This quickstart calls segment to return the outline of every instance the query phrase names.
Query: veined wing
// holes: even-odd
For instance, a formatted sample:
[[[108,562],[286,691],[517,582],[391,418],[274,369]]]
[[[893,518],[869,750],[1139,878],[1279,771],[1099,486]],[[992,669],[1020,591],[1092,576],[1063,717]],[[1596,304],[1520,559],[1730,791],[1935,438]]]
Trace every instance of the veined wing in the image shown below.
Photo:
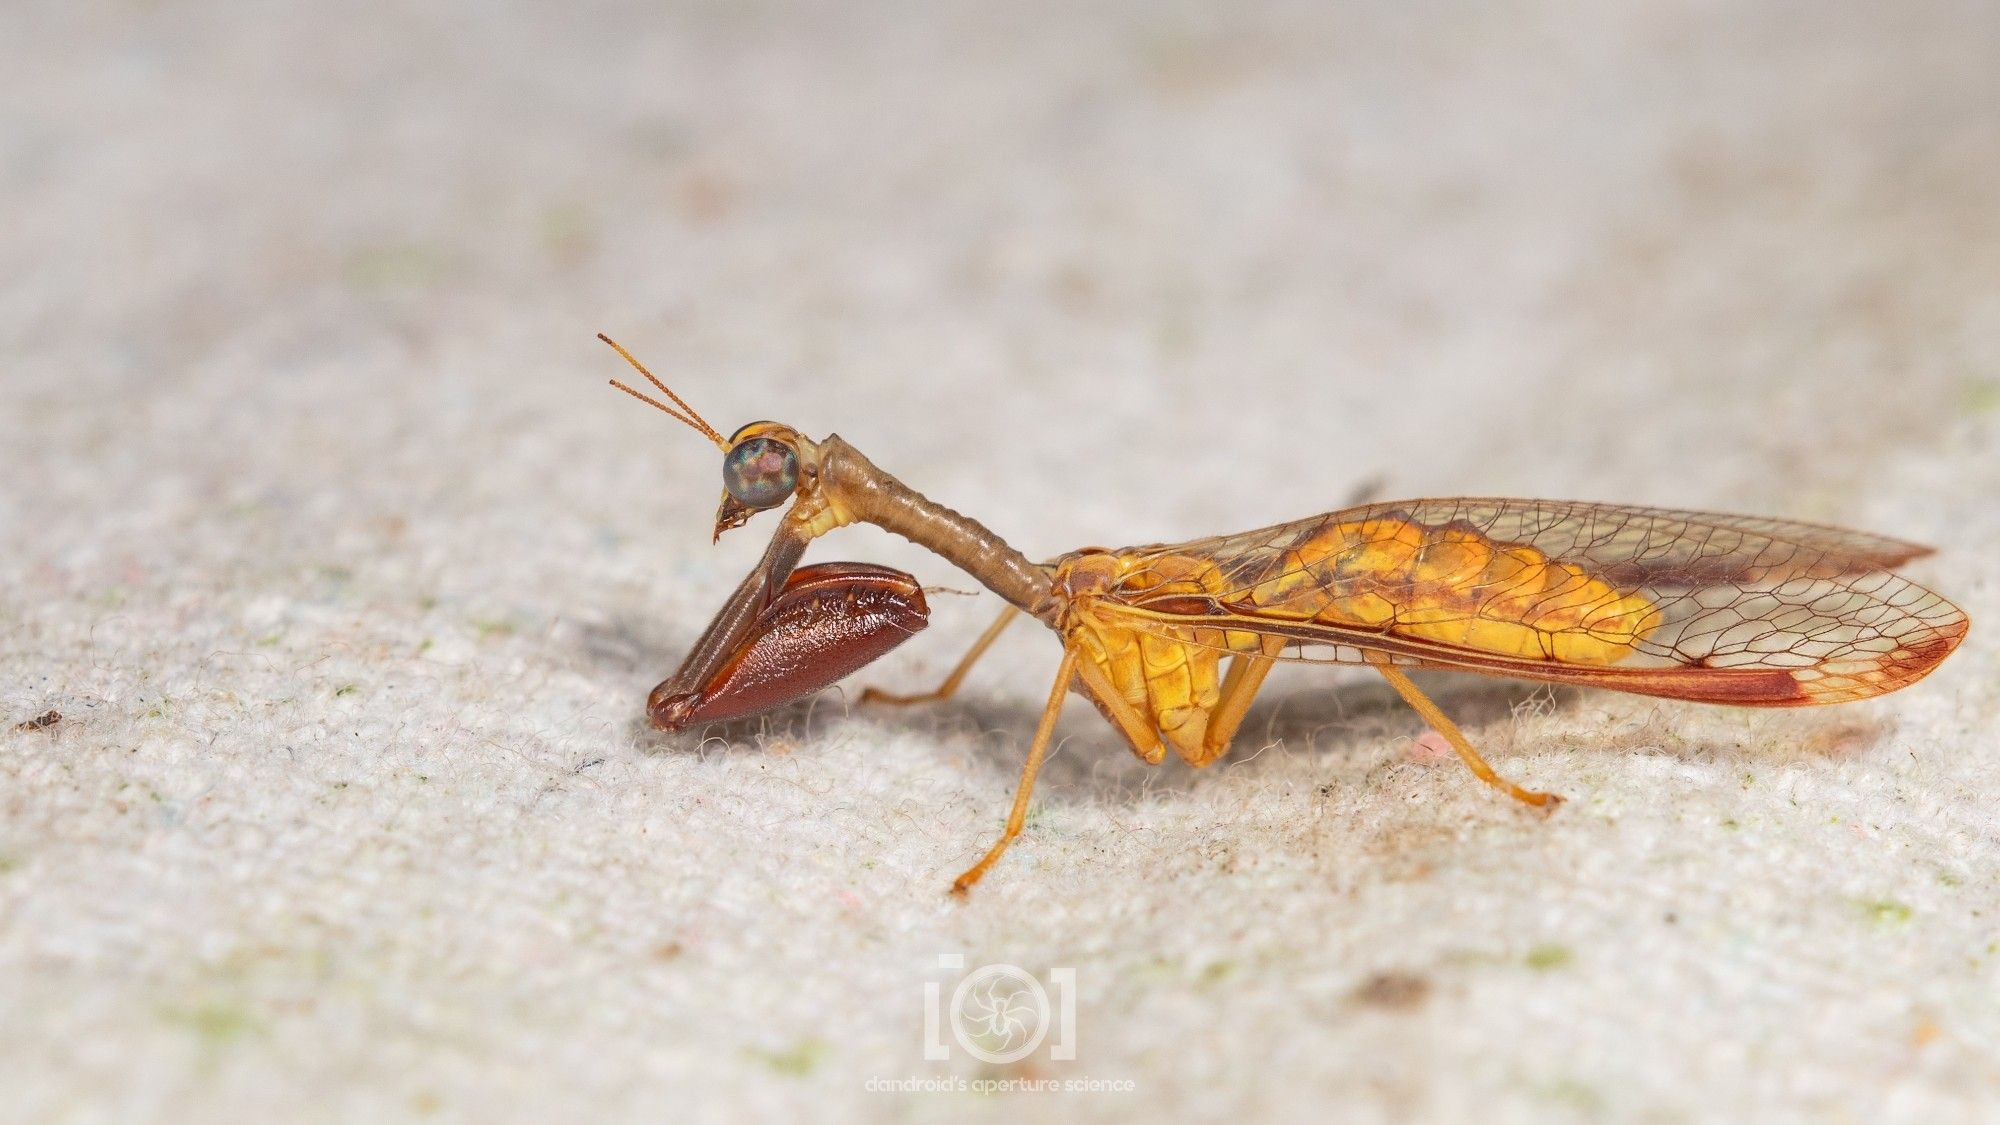
[[[1721,514],[1534,500],[1448,499],[1374,504],[1246,533],[1120,552],[1121,579],[1098,604],[1127,627],[1232,651],[1259,651],[1260,638],[1278,638],[1285,658],[1350,663],[1384,659],[1703,701],[1759,705],[1797,705],[1865,698],[1905,686],[1932,670],[1964,637],[1968,619],[1954,604],[1890,571],[1930,550],[1901,540],[1818,525]]]

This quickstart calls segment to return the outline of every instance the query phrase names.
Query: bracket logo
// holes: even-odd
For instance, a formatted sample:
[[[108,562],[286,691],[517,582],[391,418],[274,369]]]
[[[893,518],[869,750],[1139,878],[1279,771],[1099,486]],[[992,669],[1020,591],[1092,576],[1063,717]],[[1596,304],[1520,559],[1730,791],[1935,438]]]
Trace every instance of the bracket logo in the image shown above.
[[[1034,1053],[1050,1040],[1048,1057],[1054,1062],[1076,1059],[1075,968],[1051,968],[1048,986],[1026,970],[1011,964],[993,963],[965,972],[951,992],[947,1017],[941,981],[927,981],[924,986],[925,1008],[924,1059],[934,1061],[949,1059],[951,1050],[942,1033],[947,1022],[956,1045],[977,1060],[996,1065],[1015,1062]],[[962,954],[944,954],[937,959],[941,970],[963,970],[965,960]]]

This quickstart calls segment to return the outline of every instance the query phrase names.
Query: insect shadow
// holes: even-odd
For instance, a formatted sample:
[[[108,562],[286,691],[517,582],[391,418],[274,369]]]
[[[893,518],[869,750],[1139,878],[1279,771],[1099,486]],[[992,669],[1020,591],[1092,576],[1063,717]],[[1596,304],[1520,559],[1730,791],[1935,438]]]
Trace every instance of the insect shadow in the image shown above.
[[[648,619],[634,615],[622,615],[609,620],[573,620],[564,622],[563,638],[574,654],[591,667],[604,672],[622,674],[637,674],[659,660],[678,643],[683,647],[689,642],[687,638],[652,627]]]

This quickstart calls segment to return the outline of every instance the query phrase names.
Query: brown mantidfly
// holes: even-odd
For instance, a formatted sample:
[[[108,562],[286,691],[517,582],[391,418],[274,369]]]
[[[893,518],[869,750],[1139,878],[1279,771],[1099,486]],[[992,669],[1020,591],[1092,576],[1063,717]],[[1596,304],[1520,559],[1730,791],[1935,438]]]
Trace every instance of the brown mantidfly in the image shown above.
[[[1065,697],[1073,690],[1090,700],[1144,762],[1161,763],[1169,747],[1197,768],[1222,758],[1266,675],[1279,659],[1372,666],[1449,743],[1478,778],[1527,804],[1550,808],[1560,799],[1502,779],[1404,671],[1413,668],[1473,672],[1708,703],[1777,707],[1861,700],[1912,684],[1936,667],[1966,635],[1967,616],[1946,599],[1891,572],[1931,550],[1909,542],[1827,526],[1724,514],[1541,500],[1457,498],[1367,504],[1262,529],[1173,545],[1082,549],[1036,564],[982,525],[911,490],[835,434],[815,442],[781,422],[751,422],[726,439],[620,346],[600,335],[674,405],[612,383],[695,429],[724,452],[724,490],[714,535],[789,502],[762,558],[718,612],[677,672],[651,692],[648,718],[663,730],[755,712],[823,688],[892,648],[925,623],[922,594],[908,574],[854,563],[796,569],[809,542],[836,527],[865,522],[905,537],[966,571],[1009,604],[936,691],[904,697],[866,691],[863,701],[910,703],[947,698],[1011,620],[1024,613],[1055,631],[1063,651],[1001,838],[952,887],[963,894],[1021,833],[1030,795]]]

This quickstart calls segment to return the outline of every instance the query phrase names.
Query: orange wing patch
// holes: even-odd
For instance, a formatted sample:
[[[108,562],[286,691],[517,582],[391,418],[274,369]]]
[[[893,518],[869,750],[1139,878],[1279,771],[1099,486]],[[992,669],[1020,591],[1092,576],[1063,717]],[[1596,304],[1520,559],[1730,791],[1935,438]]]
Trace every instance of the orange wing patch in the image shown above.
[[[1949,654],[1966,634],[1967,618],[1950,601],[1887,570],[1928,551],[1903,541],[1812,525],[1698,513],[1544,501],[1429,500],[1364,507],[1233,536],[1111,553],[1118,577],[1104,593],[1105,607],[1128,627],[1211,649],[1256,653],[1263,637],[1283,638],[1286,659],[1355,663],[1374,658],[1712,702],[1779,705],[1837,702],[1881,694],[1915,682]]]
[[[1652,599],[1591,576],[1584,567],[1552,559],[1530,545],[1493,543],[1463,520],[1436,529],[1393,516],[1326,524],[1286,554],[1278,574],[1251,587],[1246,598],[1219,600],[1231,612],[1319,621],[1324,624],[1393,630],[1399,634],[1500,655],[1587,665],[1610,665],[1625,659],[1662,620]]]

